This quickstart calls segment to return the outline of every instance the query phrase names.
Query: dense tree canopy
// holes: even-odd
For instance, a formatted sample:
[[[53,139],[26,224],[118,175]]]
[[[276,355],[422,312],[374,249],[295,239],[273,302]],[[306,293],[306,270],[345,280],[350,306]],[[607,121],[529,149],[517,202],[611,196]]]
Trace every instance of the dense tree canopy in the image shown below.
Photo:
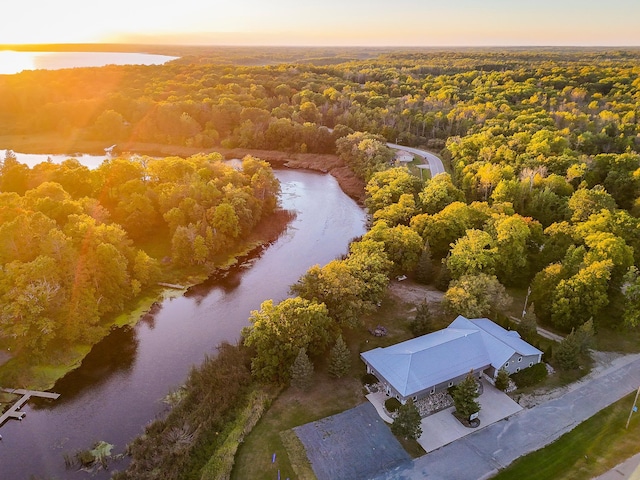
[[[217,254],[228,252],[233,241],[251,231],[260,219],[275,209],[279,187],[269,165],[252,157],[245,158],[241,169],[237,170],[223,163],[219,154],[181,158],[153,159],[141,157],[109,159],[94,171],[83,167],[74,160],[68,160],[59,165],[46,162],[31,168],[23,167],[20,188],[10,188],[5,181],[0,197],[0,337],[18,353],[25,347],[32,356],[42,353],[47,346],[76,341],[92,342],[101,337],[109,326],[103,322],[106,316],[122,311],[126,303],[160,280],[162,258],[155,257],[142,248],[154,245],[151,251],[171,253],[171,266],[178,267],[209,263],[213,265]],[[0,170],[0,184],[6,180],[5,174],[15,167],[10,155]]]

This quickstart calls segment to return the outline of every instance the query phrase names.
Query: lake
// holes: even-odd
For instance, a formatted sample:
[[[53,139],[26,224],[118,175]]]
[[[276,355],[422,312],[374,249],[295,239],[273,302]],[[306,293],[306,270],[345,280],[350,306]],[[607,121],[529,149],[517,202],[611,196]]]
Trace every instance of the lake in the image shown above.
[[[80,67],[99,67],[107,65],[154,65],[163,64],[179,57],[152,54],[117,52],[33,52],[5,50],[0,52],[0,74],[14,74],[26,70],[46,69],[51,70]]]
[[[146,316],[133,328],[117,329],[93,348],[80,367],[60,380],[52,390],[62,395],[57,401],[30,401],[23,409],[27,414],[23,421],[10,420],[0,428],[3,439],[0,443],[0,479],[26,480],[32,477],[66,479],[109,478],[111,472],[100,472],[94,475],[65,468],[63,455],[88,448],[100,440],[115,444],[114,453],[122,453],[127,443],[142,432],[144,426],[167,409],[162,400],[167,393],[183,383],[191,367],[201,363],[205,355],[215,354],[216,346],[224,341],[235,342],[242,328],[247,325],[251,310],[258,309],[264,300],[271,299],[277,302],[289,296],[289,287],[314,264],[323,265],[347,252],[349,241],[366,232],[366,215],[356,202],[343,193],[335,179],[329,175],[300,170],[280,169],[275,172],[282,185],[281,207],[296,213],[295,218],[277,240],[244,260],[223,275],[215,276],[181,296],[164,300],[154,312]],[[111,463],[111,470],[124,468],[125,463]]]

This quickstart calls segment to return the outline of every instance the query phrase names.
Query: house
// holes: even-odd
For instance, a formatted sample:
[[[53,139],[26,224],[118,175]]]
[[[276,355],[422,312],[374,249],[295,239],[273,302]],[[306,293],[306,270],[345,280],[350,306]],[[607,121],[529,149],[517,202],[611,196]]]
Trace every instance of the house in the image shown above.
[[[377,348],[360,354],[367,367],[367,372],[373,374],[383,385],[386,393],[405,403],[410,397],[414,400],[439,392],[459,383],[472,371],[478,379],[483,373],[491,380],[495,379],[498,371],[503,367],[511,374],[540,362],[542,355],[541,351],[521,339],[517,332],[506,330],[490,320],[485,318],[471,320],[459,315],[447,328],[384,348]]]
[[[404,150],[401,150],[401,149],[396,151],[395,157],[395,161],[399,164],[405,164],[412,162],[414,159],[414,155]]]

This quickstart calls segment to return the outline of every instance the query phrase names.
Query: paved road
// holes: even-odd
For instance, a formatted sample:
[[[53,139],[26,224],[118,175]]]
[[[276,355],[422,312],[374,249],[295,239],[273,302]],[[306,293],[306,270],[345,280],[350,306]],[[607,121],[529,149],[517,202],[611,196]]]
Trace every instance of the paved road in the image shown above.
[[[521,456],[544,447],[597,412],[637,389],[640,384],[640,353],[621,358],[595,376],[584,380],[560,397],[519,413],[505,420],[496,423],[433,452],[374,477],[377,480],[448,480],[452,479],[469,480],[490,478],[500,469],[508,465]]]
[[[440,173],[444,173],[445,171],[444,167],[441,160],[436,155],[432,153],[427,151],[405,146],[392,143],[386,143],[390,148],[395,149],[406,151],[422,157],[427,161],[430,167],[431,175],[432,177]]]
[[[640,453],[623,462],[604,474],[597,477],[593,480],[640,480]]]

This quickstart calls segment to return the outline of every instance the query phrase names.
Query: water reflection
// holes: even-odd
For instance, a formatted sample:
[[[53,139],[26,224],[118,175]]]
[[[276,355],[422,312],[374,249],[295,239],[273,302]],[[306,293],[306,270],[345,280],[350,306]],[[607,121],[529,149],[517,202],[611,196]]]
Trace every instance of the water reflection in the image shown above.
[[[135,360],[139,343],[136,331],[129,326],[115,329],[104,339],[93,348],[83,361],[80,367],[71,372],[57,382],[52,391],[62,394],[56,402],[33,402],[35,408],[52,408],[60,404],[72,401],[84,391],[91,389],[108,381],[115,372],[126,372],[130,370]]]

